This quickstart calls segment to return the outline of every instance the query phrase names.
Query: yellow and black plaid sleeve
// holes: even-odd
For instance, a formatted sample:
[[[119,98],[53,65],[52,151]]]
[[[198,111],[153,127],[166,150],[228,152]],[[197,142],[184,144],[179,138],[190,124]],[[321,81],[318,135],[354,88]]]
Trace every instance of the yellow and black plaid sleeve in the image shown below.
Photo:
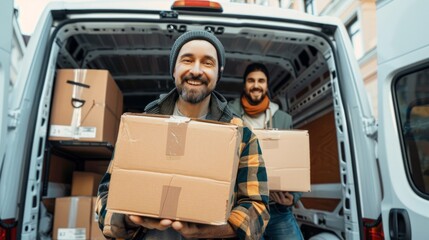
[[[256,135],[254,135],[248,127],[240,128],[242,132],[242,138],[240,159],[235,189],[236,204],[232,211],[228,221],[234,228],[239,239],[260,239],[270,218],[268,210],[269,194],[267,182],[267,175],[259,144]]]
[[[111,172],[113,161],[111,161],[110,165],[107,171],[103,177],[99,186],[98,191],[96,205],[95,210],[98,216],[99,226],[105,236],[109,238],[115,238],[132,239],[141,232],[142,228],[131,226],[126,222],[125,214],[113,213],[106,209],[109,186],[111,176]]]

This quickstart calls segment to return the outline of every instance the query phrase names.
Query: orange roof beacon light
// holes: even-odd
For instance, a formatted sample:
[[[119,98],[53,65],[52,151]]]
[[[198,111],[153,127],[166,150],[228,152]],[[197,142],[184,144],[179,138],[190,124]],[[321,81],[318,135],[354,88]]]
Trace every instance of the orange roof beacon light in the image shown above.
[[[171,8],[173,10],[182,10],[197,11],[218,12],[223,12],[223,9],[220,3],[214,1],[198,0],[175,0]]]

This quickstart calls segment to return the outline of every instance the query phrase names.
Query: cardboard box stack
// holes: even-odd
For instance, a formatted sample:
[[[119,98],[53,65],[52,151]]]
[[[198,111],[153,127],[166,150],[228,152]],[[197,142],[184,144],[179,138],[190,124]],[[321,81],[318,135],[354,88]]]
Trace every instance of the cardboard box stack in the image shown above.
[[[57,198],[55,206],[55,217],[54,224],[53,239],[61,240],[80,239],[90,239],[92,240],[105,239],[98,225],[98,218],[94,211],[96,204],[96,197],[71,197]]]
[[[254,129],[253,132],[257,135],[261,148],[267,171],[269,190],[288,191],[296,191],[307,192],[311,190],[310,173],[310,160],[309,137],[308,131],[304,130],[270,130]]]
[[[49,140],[73,140],[97,142],[107,142],[115,144],[119,122],[123,107],[123,95],[107,70],[67,69],[61,69],[57,73],[50,123],[50,131]]]
[[[98,220],[95,215],[95,204],[97,191],[102,175],[88,172],[73,172],[72,189],[72,196],[68,197],[56,198],[55,205],[55,211],[54,224],[53,239],[63,240],[68,239],[105,239],[98,226]]]
[[[98,226],[98,221],[95,211],[95,204],[98,187],[103,175],[106,171],[112,152],[107,147],[115,144],[121,115],[123,110],[123,96],[117,85],[107,70],[73,69],[62,69],[57,72],[50,119],[49,141],[70,140],[78,142],[91,142],[91,144],[58,144],[55,150],[61,152],[71,159],[59,158],[52,154],[49,169],[49,177],[48,194],[57,198],[43,199],[44,204],[52,208],[55,201],[54,214],[54,224],[52,234],[52,239],[105,239]],[[53,187],[58,185],[57,182],[65,182],[69,187],[67,193],[51,195]],[[92,144],[93,142],[108,143],[110,144]],[[87,162],[81,159],[95,159]],[[77,169],[85,171],[74,171]]]
[[[115,152],[107,206],[111,211],[160,218],[166,218],[208,224],[226,224],[233,203],[232,199],[239,159],[238,155],[241,138],[236,125],[193,120],[183,118],[137,114],[124,114],[122,117]]]
[[[93,212],[92,203],[92,197],[64,197],[62,198],[57,198],[55,205],[55,213],[54,224],[53,239],[63,240],[68,239],[90,239],[91,212]]]

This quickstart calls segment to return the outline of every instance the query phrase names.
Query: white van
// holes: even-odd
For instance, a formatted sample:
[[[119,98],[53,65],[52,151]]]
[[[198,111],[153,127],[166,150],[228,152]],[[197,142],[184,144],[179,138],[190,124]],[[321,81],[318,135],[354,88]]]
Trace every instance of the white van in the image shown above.
[[[412,239],[425,239],[429,217],[429,198],[427,138],[427,101],[428,89],[427,74],[428,38],[405,23],[409,20],[423,25],[424,10],[429,8],[429,3],[423,3],[427,8],[417,8],[410,19],[396,18],[392,24],[386,25],[392,18],[389,12],[400,8],[408,0],[379,2],[380,51],[380,125],[375,121],[348,35],[342,23],[336,18],[314,16],[290,10],[225,2],[193,5],[193,1],[112,1],[52,3],[45,9],[30,40],[16,85],[10,86],[3,80],[0,91],[3,100],[0,104],[1,114],[0,163],[0,239],[6,239],[15,230],[18,239],[35,239],[40,237],[42,201],[49,191],[48,177],[52,152],[68,155],[73,147],[101,148],[111,153],[111,145],[102,142],[98,144],[75,141],[49,141],[51,107],[56,75],[59,69],[108,69],[124,96],[124,112],[142,112],[147,103],[173,88],[174,84],[169,75],[168,55],[174,40],[185,31],[199,29],[213,32],[226,47],[226,65],[222,80],[217,88],[228,100],[241,96],[243,70],[252,61],[262,62],[268,67],[271,76],[270,97],[292,115],[294,128],[309,130],[310,135],[311,163],[311,192],[305,193],[294,210],[305,239]],[[413,37],[402,43],[395,35],[401,26]],[[7,42],[2,41],[1,66],[7,66]],[[84,153],[73,160],[78,170],[88,160]],[[381,44],[386,38],[393,44],[394,48]],[[408,109],[406,105],[412,102],[419,110]],[[13,7],[2,1],[2,11]],[[408,57],[406,62],[402,62],[402,57]],[[8,74],[4,71],[1,78]]]

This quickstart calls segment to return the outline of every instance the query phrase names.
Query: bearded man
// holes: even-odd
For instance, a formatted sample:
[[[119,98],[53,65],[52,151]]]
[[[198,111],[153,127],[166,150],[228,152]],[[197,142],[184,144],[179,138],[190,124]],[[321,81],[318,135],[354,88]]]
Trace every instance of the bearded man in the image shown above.
[[[263,64],[257,63],[252,63],[246,69],[243,76],[244,86],[241,98],[231,101],[228,105],[234,112],[242,118],[244,125],[252,129],[258,128],[259,129],[288,129],[292,128],[292,117],[285,112],[279,109],[279,105],[275,103],[271,102],[267,94],[269,81],[269,74],[267,69]],[[270,219],[262,239],[265,240],[279,240],[288,239],[301,240],[303,237],[292,211],[292,207],[300,198],[302,193],[298,192],[276,191],[270,191]]]

